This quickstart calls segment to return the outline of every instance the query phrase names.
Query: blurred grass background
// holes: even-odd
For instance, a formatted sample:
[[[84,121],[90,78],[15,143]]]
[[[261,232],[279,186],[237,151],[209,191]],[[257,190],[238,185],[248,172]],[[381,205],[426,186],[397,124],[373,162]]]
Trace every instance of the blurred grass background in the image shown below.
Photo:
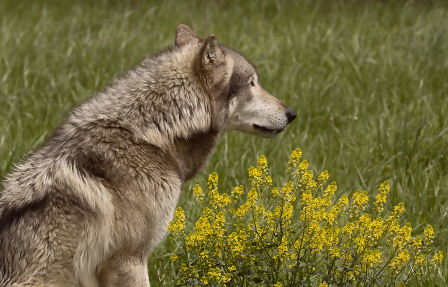
[[[234,132],[224,135],[205,171],[188,183],[179,202],[192,222],[200,214],[192,197],[191,186],[197,182],[204,186],[209,172],[218,171],[222,191],[230,192],[235,185],[248,184],[246,169],[255,163],[259,155],[266,154],[274,181],[281,184],[289,153],[297,147],[301,148],[315,173],[328,169],[331,181],[338,181],[338,195],[351,194],[358,189],[367,190],[373,198],[380,183],[389,179],[391,187],[387,210],[402,201],[405,205],[405,217],[415,229],[413,235],[420,235],[427,224],[432,224],[436,232],[436,245],[446,253],[448,241],[448,178],[447,174],[448,142],[448,1],[205,1],[58,1],[54,0],[24,1],[2,0],[0,7],[0,178],[4,177],[23,156],[42,143],[63,120],[67,113],[128,69],[139,64],[140,59],[173,45],[176,27],[181,23],[189,25],[203,39],[212,32],[223,43],[241,52],[257,65],[262,86],[298,112],[297,119],[277,138],[269,140]],[[149,263],[152,287],[160,285],[159,279],[173,272],[167,259],[174,247],[168,240],[154,251]],[[445,262],[440,277],[445,281],[448,269]]]

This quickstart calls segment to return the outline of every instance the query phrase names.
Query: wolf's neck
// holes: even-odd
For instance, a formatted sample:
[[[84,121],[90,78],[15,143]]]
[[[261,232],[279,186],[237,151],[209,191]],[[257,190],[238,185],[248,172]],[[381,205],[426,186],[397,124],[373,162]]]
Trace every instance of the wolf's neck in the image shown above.
[[[175,140],[175,154],[179,167],[181,179],[184,182],[190,179],[204,168],[208,158],[211,154],[219,139],[219,133],[211,131],[207,132],[203,132],[194,134],[187,139],[180,138]]]

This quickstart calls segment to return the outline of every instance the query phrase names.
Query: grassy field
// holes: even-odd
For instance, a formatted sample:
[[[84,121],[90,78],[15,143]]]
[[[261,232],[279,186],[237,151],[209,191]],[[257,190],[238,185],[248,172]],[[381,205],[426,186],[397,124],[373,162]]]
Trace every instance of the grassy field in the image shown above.
[[[257,65],[261,83],[265,89],[297,111],[297,118],[282,135],[272,140],[262,139],[234,132],[224,135],[205,172],[197,176],[187,185],[180,201],[191,221],[199,216],[196,204],[192,199],[191,186],[197,182],[204,186],[209,172],[219,172],[221,189],[229,191],[236,185],[249,183],[245,169],[256,164],[257,156],[264,154],[268,159],[274,181],[279,182],[284,178],[288,155],[299,146],[315,172],[329,170],[331,181],[338,181],[338,195],[351,194],[358,189],[367,190],[373,196],[381,182],[387,179],[392,184],[387,210],[400,202],[405,204],[405,217],[415,228],[413,235],[420,235],[427,224],[432,224],[436,232],[436,246],[446,252],[448,243],[448,3],[444,1],[240,1],[167,1],[163,2],[139,1],[78,1],[74,5],[67,1],[22,1],[2,0],[0,6],[0,177],[4,176],[27,153],[42,143],[63,120],[65,114],[128,69],[138,64],[141,58],[173,45],[176,27],[181,23],[187,24],[201,37],[214,33],[220,41],[243,53]],[[160,275],[173,272],[167,259],[174,247],[170,241],[165,241],[153,254],[149,263],[151,283],[156,287]],[[445,262],[439,277],[446,281],[448,270]]]

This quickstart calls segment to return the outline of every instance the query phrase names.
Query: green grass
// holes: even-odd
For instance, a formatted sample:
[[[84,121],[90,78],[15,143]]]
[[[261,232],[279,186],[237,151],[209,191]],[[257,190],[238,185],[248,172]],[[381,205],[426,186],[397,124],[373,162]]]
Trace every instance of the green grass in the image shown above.
[[[402,201],[405,205],[405,216],[415,229],[414,235],[421,234],[426,223],[433,225],[437,234],[436,245],[446,253],[448,230],[448,5],[445,1],[275,1],[218,1],[164,2],[128,1],[78,1],[71,6],[68,1],[22,1],[2,0],[0,4],[0,169],[1,178],[27,153],[42,143],[62,121],[65,114],[128,69],[138,64],[141,58],[173,45],[176,27],[181,23],[187,24],[200,36],[205,37],[212,32],[222,42],[243,53],[257,65],[263,87],[297,111],[297,119],[277,138],[268,140],[234,132],[224,135],[205,172],[197,176],[188,184],[180,200],[188,218],[197,218],[199,214],[190,189],[195,182],[204,185],[208,172],[219,172],[221,190],[231,190],[235,185],[248,183],[245,169],[254,164],[261,153],[267,156],[274,180],[280,181],[284,175],[288,154],[299,146],[315,172],[328,169],[333,180],[338,182],[339,194],[351,194],[359,188],[374,193],[382,181],[390,180],[391,188],[388,209]],[[175,246],[167,241],[156,249],[149,264],[152,285],[157,286],[159,276],[173,272],[168,261],[162,261]],[[445,262],[440,277],[447,278],[448,268]]]

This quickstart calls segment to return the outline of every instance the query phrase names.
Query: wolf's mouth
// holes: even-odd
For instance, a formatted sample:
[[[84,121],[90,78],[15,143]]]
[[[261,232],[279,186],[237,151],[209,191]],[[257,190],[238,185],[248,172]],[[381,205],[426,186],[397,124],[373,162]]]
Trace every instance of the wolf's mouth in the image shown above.
[[[284,131],[284,129],[276,130],[270,129],[262,126],[256,125],[258,124],[253,124],[253,128],[254,130],[258,130],[264,133],[275,134],[277,134],[283,131]]]

